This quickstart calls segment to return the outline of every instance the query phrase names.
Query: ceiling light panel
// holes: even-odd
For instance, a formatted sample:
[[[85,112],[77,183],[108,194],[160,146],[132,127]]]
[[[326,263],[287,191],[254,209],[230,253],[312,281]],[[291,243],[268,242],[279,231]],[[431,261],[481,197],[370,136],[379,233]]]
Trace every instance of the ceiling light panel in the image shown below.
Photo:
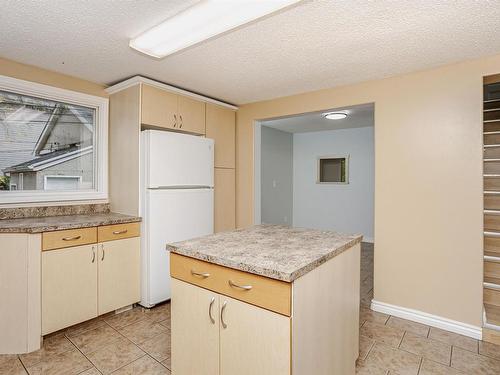
[[[231,30],[301,1],[302,0],[203,0],[138,36],[129,42],[130,47],[148,55],[158,58],[164,57]]]

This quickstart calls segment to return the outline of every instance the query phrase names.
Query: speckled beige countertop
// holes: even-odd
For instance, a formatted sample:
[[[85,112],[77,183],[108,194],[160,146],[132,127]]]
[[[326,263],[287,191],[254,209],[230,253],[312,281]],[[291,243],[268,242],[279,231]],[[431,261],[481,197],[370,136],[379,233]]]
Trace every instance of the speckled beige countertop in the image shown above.
[[[251,273],[289,282],[293,281],[358,243],[362,240],[362,235],[350,235],[329,231],[314,230],[277,225],[260,225],[249,228],[219,233],[190,240],[167,245],[167,249],[172,252]]]
[[[121,214],[108,212],[106,213],[101,213],[82,215],[73,215],[55,216],[37,217],[10,219],[4,219],[0,220],[0,233],[37,233],[51,231],[99,226],[104,225],[119,224],[135,222],[140,222],[142,218]]]

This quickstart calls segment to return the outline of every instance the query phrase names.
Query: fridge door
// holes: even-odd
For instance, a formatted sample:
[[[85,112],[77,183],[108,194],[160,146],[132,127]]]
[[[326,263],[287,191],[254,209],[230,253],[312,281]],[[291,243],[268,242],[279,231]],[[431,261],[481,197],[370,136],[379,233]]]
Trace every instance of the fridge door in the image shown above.
[[[143,268],[142,272],[143,284],[141,305],[148,307],[171,298],[170,285],[170,270],[169,253],[166,249],[166,244],[207,235],[213,233],[213,189],[208,188],[204,189],[167,189],[147,190],[146,195],[143,238],[142,255]]]
[[[214,183],[213,179],[214,157],[214,141],[207,138],[171,132],[151,130],[146,130],[141,133],[142,141],[145,173],[144,180],[146,188],[195,186],[213,187]]]

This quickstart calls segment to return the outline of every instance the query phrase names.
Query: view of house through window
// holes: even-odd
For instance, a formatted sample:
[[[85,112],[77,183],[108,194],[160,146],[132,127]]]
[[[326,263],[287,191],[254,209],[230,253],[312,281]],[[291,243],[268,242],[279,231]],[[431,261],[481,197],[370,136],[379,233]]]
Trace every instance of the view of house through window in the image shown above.
[[[0,90],[0,190],[89,190],[95,188],[94,157],[94,141],[96,109],[13,93]]]

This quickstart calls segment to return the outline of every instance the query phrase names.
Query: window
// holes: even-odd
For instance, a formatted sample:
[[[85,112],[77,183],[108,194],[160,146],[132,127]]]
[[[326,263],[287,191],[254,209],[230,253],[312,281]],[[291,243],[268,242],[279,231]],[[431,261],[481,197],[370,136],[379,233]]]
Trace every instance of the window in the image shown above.
[[[319,157],[318,160],[318,176],[317,183],[329,183],[348,184],[348,157]]]
[[[13,203],[78,200],[107,199],[107,126],[108,104],[107,99],[6,77],[0,75],[0,203]]]

